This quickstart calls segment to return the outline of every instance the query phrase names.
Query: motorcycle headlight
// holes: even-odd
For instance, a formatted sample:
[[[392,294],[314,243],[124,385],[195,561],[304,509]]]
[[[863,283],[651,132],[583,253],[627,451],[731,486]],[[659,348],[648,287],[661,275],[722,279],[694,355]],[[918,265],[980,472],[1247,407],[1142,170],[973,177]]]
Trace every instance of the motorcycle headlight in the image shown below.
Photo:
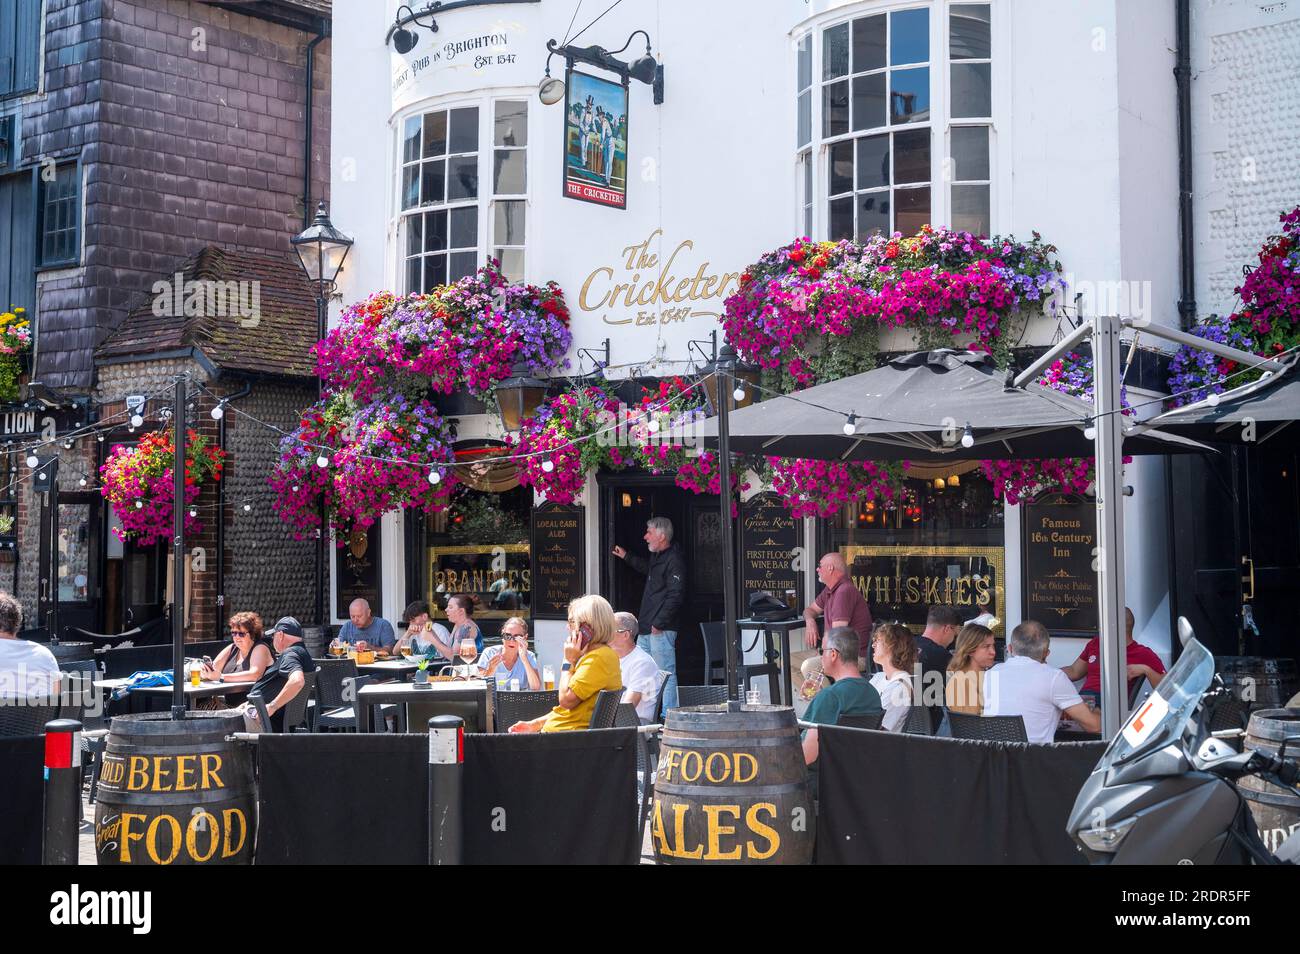
[[[1097,852],[1110,853],[1117,851],[1121,843],[1135,824],[1137,817],[1133,816],[1112,826],[1098,827],[1083,829],[1078,832],[1079,839],[1090,849]]]

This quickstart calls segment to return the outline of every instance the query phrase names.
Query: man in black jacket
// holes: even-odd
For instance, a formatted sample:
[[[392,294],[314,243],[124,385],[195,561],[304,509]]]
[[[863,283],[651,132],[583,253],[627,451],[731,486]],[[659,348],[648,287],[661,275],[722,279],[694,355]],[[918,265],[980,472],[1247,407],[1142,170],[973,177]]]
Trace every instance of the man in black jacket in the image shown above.
[[[679,547],[672,543],[673,529],[671,521],[663,517],[653,517],[648,522],[644,539],[650,551],[649,559],[630,554],[620,546],[613,547],[614,556],[624,559],[633,569],[647,576],[638,618],[642,632],[638,639],[638,646],[649,653],[660,669],[671,673],[663,689],[664,708],[672,708],[678,706],[675,647],[680,613],[685,597],[686,576],[683,556]]]

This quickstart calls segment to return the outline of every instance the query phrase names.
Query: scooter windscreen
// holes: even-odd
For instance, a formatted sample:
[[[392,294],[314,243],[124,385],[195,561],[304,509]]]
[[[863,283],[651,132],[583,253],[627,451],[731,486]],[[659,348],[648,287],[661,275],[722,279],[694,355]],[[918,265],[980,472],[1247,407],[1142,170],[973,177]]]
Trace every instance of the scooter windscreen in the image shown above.
[[[1193,638],[1187,642],[1178,660],[1154,692],[1130,716],[1120,733],[1113,739],[1098,765],[1096,770],[1105,770],[1178,741],[1202,696],[1213,681],[1215,666],[1212,654]]]

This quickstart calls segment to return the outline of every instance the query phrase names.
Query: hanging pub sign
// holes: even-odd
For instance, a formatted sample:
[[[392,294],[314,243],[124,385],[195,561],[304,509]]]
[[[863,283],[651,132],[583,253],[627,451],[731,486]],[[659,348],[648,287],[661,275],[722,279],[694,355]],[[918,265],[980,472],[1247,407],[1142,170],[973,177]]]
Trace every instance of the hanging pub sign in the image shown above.
[[[740,608],[745,613],[752,592],[768,591],[792,607],[802,607],[802,570],[796,570],[799,542],[799,525],[775,493],[763,492],[743,503],[741,514],[741,572],[742,588]]]
[[[567,618],[568,603],[585,592],[584,559],[584,512],[582,507],[548,502],[532,511],[532,547],[533,619],[563,620]]]
[[[354,531],[350,534],[344,546],[335,550],[337,591],[336,618],[348,619],[350,603],[358,598],[367,600],[373,612],[378,613],[382,605],[380,589],[380,542],[381,532],[378,523],[365,530]]]
[[[568,197],[618,209],[626,209],[627,175],[628,92],[626,85],[569,69],[566,74],[564,193]]]
[[[1022,504],[1024,617],[1041,622],[1055,635],[1092,637],[1099,631],[1097,578],[1093,563],[1096,544],[1096,507],[1083,497],[1061,493],[1052,493]]]
[[[951,546],[919,547],[898,544],[894,546],[847,546],[839,548],[850,568],[851,579],[869,606],[873,620],[897,619],[918,633],[925,628],[929,606],[951,605],[968,620],[986,612],[1005,620],[1005,556],[1002,548]]]
[[[44,440],[52,440],[56,435],[66,433],[81,427],[85,417],[84,412],[73,408],[50,408],[34,407],[23,404],[0,405],[0,441],[40,437]]]

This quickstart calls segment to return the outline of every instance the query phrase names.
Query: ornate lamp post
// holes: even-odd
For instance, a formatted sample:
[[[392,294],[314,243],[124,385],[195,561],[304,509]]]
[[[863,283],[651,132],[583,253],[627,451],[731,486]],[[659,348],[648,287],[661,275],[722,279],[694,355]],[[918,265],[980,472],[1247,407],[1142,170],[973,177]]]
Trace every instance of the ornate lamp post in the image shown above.
[[[328,301],[348,253],[353,243],[353,239],[335,228],[329,219],[326,202],[320,201],[315,218],[307,228],[291,240],[291,244],[299,259],[300,264],[308,280],[314,286],[317,304],[317,340],[323,340],[327,331]],[[322,499],[320,512],[321,526],[316,555],[316,624],[326,626],[325,585],[325,551],[326,531],[324,503]],[[321,395],[322,383],[318,380],[318,400]]]

